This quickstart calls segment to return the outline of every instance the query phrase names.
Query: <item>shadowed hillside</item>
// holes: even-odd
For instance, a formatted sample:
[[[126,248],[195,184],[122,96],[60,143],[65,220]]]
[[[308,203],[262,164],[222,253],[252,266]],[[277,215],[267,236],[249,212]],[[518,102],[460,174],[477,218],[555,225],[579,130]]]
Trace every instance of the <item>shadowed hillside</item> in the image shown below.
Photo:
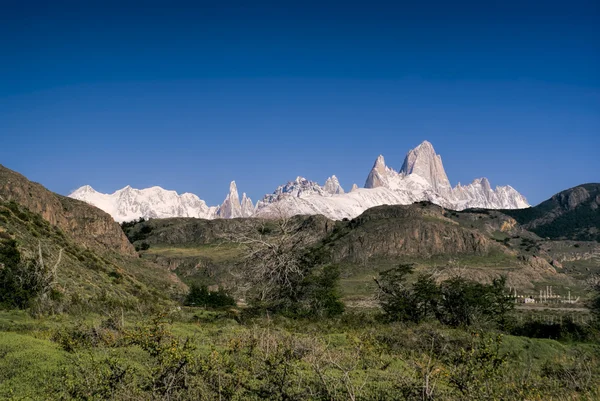
[[[120,306],[126,308],[136,308],[143,304],[159,304],[167,302],[170,297],[177,296],[185,291],[185,287],[177,277],[162,267],[140,258],[117,224],[107,214],[92,206],[52,193],[40,185],[29,181],[21,175],[0,167],[0,247],[4,253],[17,251],[22,260],[39,260],[40,249],[45,264],[53,264],[60,259],[56,272],[56,286],[51,307],[58,311],[71,308],[101,309],[103,305]]]
[[[502,212],[514,218],[526,228],[544,238],[577,240],[582,241],[600,241],[600,183],[591,183],[582,185],[560,192],[549,199],[534,207],[516,210],[503,210]]]

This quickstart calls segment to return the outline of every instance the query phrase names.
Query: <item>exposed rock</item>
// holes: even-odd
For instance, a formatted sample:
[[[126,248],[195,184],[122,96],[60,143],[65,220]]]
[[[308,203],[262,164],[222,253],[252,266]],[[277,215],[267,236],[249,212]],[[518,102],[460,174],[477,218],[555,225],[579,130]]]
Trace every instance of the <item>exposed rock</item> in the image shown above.
[[[365,183],[364,188],[375,188],[379,187],[384,186],[384,177],[388,171],[383,155],[379,155],[376,160],[369,174]]]
[[[557,195],[557,199],[563,207],[569,210],[572,210],[590,198],[590,193],[582,186],[573,188],[571,191],[564,191]]]
[[[534,256],[525,256],[525,255],[520,258],[523,260],[530,266],[534,268],[545,272],[556,273],[556,269],[545,259],[541,257],[533,255]]]
[[[251,198],[247,197],[246,193],[243,193],[241,204],[241,207],[242,217],[250,217],[254,214],[254,210],[255,208],[253,204]]]
[[[133,256],[137,254],[119,226],[110,215],[99,209],[81,201],[61,196],[48,190],[41,185],[30,181],[22,175],[0,165],[0,196],[7,201],[14,201],[24,206],[34,213],[38,213],[51,224],[59,227],[67,234],[86,246],[98,250],[110,250]]]
[[[443,194],[447,193],[451,190],[451,186],[443,166],[441,156],[436,153],[431,143],[426,140],[414,149],[409,151],[405,159],[400,172],[406,175],[415,174],[425,179],[432,187],[434,191]]]
[[[217,216],[223,218],[232,218],[243,217],[241,204],[240,202],[236,184],[234,180],[230,184],[230,189],[229,193],[222,204],[217,211]]]
[[[323,191],[332,195],[340,194],[344,194],[344,191],[335,175],[333,175],[327,179],[324,186],[323,187]]]

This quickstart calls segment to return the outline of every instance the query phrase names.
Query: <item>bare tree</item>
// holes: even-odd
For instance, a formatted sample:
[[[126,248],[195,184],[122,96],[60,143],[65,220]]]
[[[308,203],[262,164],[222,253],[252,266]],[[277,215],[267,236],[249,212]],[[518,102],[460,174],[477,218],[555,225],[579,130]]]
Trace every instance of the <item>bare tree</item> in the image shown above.
[[[45,264],[42,253],[41,241],[38,245],[38,258],[36,262],[30,264],[31,268],[29,270],[30,278],[29,282],[35,284],[34,292],[40,301],[45,301],[56,284],[57,270],[62,258],[63,249],[61,247],[56,261],[54,265],[48,266]]]
[[[223,234],[222,238],[240,245],[242,249],[242,271],[238,275],[241,286],[255,300],[262,302],[271,302],[281,298],[283,294],[294,296],[298,284],[304,276],[303,263],[304,249],[310,242],[310,238],[302,228],[302,219],[288,216],[278,205],[274,205],[273,219],[258,218],[250,220],[250,223],[234,232],[230,232]]]

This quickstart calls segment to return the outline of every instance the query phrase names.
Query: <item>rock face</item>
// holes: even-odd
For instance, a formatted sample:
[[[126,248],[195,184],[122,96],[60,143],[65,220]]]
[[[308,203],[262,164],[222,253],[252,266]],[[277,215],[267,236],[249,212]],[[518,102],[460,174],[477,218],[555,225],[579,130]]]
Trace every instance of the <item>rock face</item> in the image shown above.
[[[353,218],[371,207],[387,204],[406,204],[426,200],[447,208],[457,210],[472,208],[505,209],[524,208],[529,206],[526,199],[510,186],[497,187],[493,190],[487,178],[476,179],[471,184],[463,186],[459,184],[453,189],[444,170],[441,157],[437,155],[431,143],[426,141],[407,153],[401,169],[397,171],[387,166],[383,156],[379,155],[367,177],[364,190],[355,187],[348,193],[331,196],[323,195],[322,191],[303,192],[302,195],[289,193],[294,197],[281,196],[286,192],[276,191],[276,196],[267,196],[257,205],[257,215],[268,216],[272,204],[278,203],[280,208],[292,214],[322,214],[332,219]]]
[[[221,218],[233,218],[242,217],[242,209],[235,181],[231,181],[229,193],[225,199],[222,205],[217,209],[216,215]]]
[[[137,254],[119,226],[110,215],[95,207],[83,202],[56,194],[48,190],[41,185],[30,181],[22,175],[0,165],[0,197],[6,201],[14,201],[24,206],[34,213],[38,213],[51,224],[59,227],[67,234],[86,246],[96,250],[114,250],[126,255],[134,256]]]
[[[332,195],[343,194],[344,194],[344,191],[335,175],[333,175],[327,179],[324,186],[323,187],[323,191]]]
[[[498,251],[500,247],[490,241],[488,236],[475,230],[466,229],[451,220],[444,217],[444,209],[433,204],[425,205],[414,204],[410,205],[382,206],[371,208],[358,217],[347,223],[348,232],[333,242],[330,248],[333,261],[337,262],[344,261],[359,262],[380,257],[408,257],[412,256],[427,257],[438,255],[459,255],[463,254],[480,255],[485,255],[493,249]]]
[[[414,149],[409,151],[405,159],[400,172],[406,176],[411,174],[415,174],[425,179],[432,186],[433,190],[441,194],[448,194],[451,190],[451,186],[443,166],[441,156],[436,154],[431,142],[425,141]]]
[[[492,188],[486,178],[477,179],[465,186],[459,184],[453,189],[444,170],[441,157],[436,153],[431,143],[425,141],[406,155],[401,169],[397,171],[387,166],[383,155],[378,156],[362,189],[353,184],[352,191],[346,193],[335,175],[328,178],[323,186],[302,176],[280,186],[272,193],[266,195],[254,206],[249,198],[243,196],[240,202],[235,182],[231,184],[229,193],[222,205],[215,207],[209,207],[195,195],[186,193],[182,195],[156,187],[140,190],[126,187],[110,195],[98,193],[88,186],[76,190],[70,197],[86,201],[108,212],[118,221],[126,221],[138,218],[196,217],[203,218],[268,217],[279,216],[283,213],[290,215],[299,214],[321,214],[332,219],[354,218],[371,207],[387,204],[408,204],[425,200],[450,209],[461,210],[469,208],[511,209],[529,207],[526,199],[510,186]]]
[[[246,193],[243,193],[241,204],[241,207],[242,217],[251,217],[254,213],[254,206],[251,199],[247,197]]]

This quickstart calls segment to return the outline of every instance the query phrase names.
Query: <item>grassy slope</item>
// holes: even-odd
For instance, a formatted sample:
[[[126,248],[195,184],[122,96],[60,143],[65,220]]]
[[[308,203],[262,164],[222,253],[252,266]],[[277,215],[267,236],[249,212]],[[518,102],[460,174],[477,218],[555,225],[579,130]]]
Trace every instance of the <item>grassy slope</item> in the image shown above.
[[[59,289],[66,299],[77,299],[84,303],[93,303],[99,300],[113,302],[130,308],[138,304],[140,300],[162,302],[171,296],[182,292],[184,288],[181,282],[164,268],[140,259],[109,251],[101,252],[88,249],[72,240],[59,229],[37,215],[14,203],[0,202],[0,231],[4,237],[16,239],[21,253],[26,256],[35,257],[40,243],[46,263],[54,263],[57,259],[61,248],[64,252],[57,272]]]

